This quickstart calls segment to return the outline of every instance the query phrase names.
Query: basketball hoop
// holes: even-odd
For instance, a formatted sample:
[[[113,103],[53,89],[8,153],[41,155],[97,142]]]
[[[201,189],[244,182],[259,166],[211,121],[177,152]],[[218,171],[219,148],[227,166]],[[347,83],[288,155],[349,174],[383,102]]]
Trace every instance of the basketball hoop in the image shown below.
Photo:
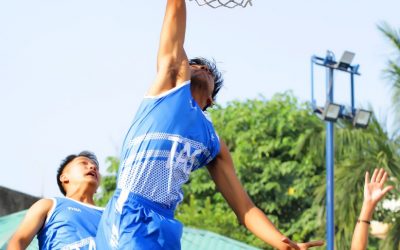
[[[194,0],[200,6],[208,5],[209,6],[213,8],[218,8],[222,6],[225,7],[230,8],[234,8],[238,6],[245,7],[248,5],[252,6],[252,0]],[[193,0],[189,0],[192,1],[194,1]]]

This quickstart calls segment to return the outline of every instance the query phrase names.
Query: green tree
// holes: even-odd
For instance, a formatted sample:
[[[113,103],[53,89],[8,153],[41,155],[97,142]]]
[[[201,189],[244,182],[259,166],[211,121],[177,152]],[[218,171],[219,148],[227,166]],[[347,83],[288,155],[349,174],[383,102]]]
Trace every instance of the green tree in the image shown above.
[[[400,120],[400,31],[393,28],[386,23],[382,23],[381,25],[378,25],[378,28],[382,33],[389,41],[394,48],[393,57],[388,60],[386,68],[384,71],[385,76],[388,78],[388,82],[391,90],[392,96],[392,100],[393,108],[395,115],[395,122]],[[400,129],[400,126],[398,122],[393,125],[398,129]]]
[[[260,98],[243,102],[235,101],[230,103],[225,107],[216,107],[211,113],[214,125],[219,135],[227,144],[232,154],[238,176],[256,205],[261,208],[284,234],[295,240],[309,240],[315,238],[325,238],[324,218],[325,200],[325,124],[313,114],[308,106],[299,102],[291,93],[276,94],[271,100]],[[362,200],[362,192],[364,172],[378,166],[382,166],[389,170],[392,176],[399,176],[399,160],[395,150],[399,144],[389,138],[386,132],[374,118],[367,130],[355,129],[349,123],[337,123],[335,130],[335,177],[336,185],[335,189],[336,235],[336,249],[348,249],[354,227]],[[244,227],[240,226],[235,216],[215,187],[205,168],[192,173],[189,183],[184,186],[184,199],[175,216],[187,226],[205,229],[266,249],[271,249],[248,232]],[[103,182],[99,199],[105,202],[115,188],[115,176],[118,164],[117,158],[108,159],[108,169],[111,174],[107,182]],[[386,221],[395,219],[394,215],[380,207],[377,218]],[[376,240],[370,245],[377,247]],[[392,223],[394,229],[398,224]]]
[[[314,237],[325,238],[325,133],[324,122],[317,119],[306,105],[298,103],[294,97],[289,94],[274,95],[271,101],[262,100],[249,100],[245,102],[232,102],[224,108],[218,107],[212,114],[214,124],[221,138],[225,140],[232,153],[238,175],[254,201],[284,233],[296,240],[308,240]],[[366,130],[356,129],[348,122],[340,122],[335,125],[335,197],[336,243],[337,249],[349,249],[352,235],[362,201],[364,173],[378,166],[385,167],[397,180],[400,173],[399,159],[397,154],[398,144],[390,138],[386,130],[374,117]],[[223,201],[204,171],[194,173],[191,183],[185,187],[186,193],[194,194],[197,200],[196,208],[182,207],[187,214],[202,210],[205,206],[200,201],[208,201],[206,197],[211,197],[211,204],[219,204]],[[227,236],[261,247],[265,247],[263,243],[256,240],[244,228],[236,229],[232,223],[225,226],[232,229]],[[392,228],[398,228],[396,217],[391,211],[384,210],[381,205],[375,217],[381,221],[392,222]],[[377,249],[379,241],[371,241],[371,249]],[[213,230],[211,225],[195,225],[209,230]],[[228,207],[226,212],[220,210],[220,214],[230,214]],[[392,192],[391,198],[399,197],[397,193]],[[222,226],[215,231],[223,234]]]
[[[400,147],[400,126],[398,122],[400,119],[400,30],[396,30],[386,23],[383,23],[377,27],[382,33],[389,41],[394,48],[394,55],[388,60],[386,68],[384,69],[384,73],[388,80],[392,95],[392,101],[395,120],[394,126],[395,130],[392,142],[395,148],[395,156],[397,156],[397,160],[399,163]],[[391,222],[391,227],[387,238],[382,246],[385,249],[400,249],[400,213],[395,213]],[[399,191],[399,186],[395,189]],[[397,176],[397,180],[399,180],[399,176]]]
[[[337,123],[335,130],[335,218],[335,246],[339,249],[349,249],[353,231],[359,214],[363,199],[363,187],[364,175],[366,171],[372,172],[375,167],[383,167],[389,172],[391,176],[397,179],[400,175],[400,162],[396,150],[396,146],[382,126],[374,116],[367,129],[354,129],[350,123]],[[325,226],[325,197],[325,193],[326,189],[325,182],[321,182],[321,185],[316,189],[315,204],[320,206],[319,218],[324,228]],[[389,211],[382,208],[381,203],[377,211],[374,215],[374,219],[385,222],[392,222],[396,219],[396,215]],[[383,241],[375,241],[370,244],[372,249],[376,248],[378,243],[382,245]],[[398,193],[393,192],[387,197],[392,198],[398,198]],[[323,228],[318,232],[325,232]],[[380,248],[378,249],[389,249],[391,248]]]
[[[106,169],[108,174],[106,175],[101,177],[101,181],[99,189],[99,191],[95,197],[96,203],[99,206],[106,206],[113,193],[116,188],[116,177],[118,170],[119,164],[119,160],[117,157],[109,156],[111,157],[107,157],[106,162],[107,169]]]
[[[230,103],[224,108],[218,107],[211,112],[214,125],[220,137],[224,139],[230,149],[238,176],[256,205],[266,213],[276,226],[286,234],[295,240],[308,240],[315,236],[315,232],[319,227],[316,220],[317,216],[318,206],[312,206],[315,189],[324,177],[324,163],[321,153],[324,144],[319,144],[324,134],[324,124],[315,116],[311,112],[307,105],[299,103],[291,93],[276,94],[269,102],[264,98],[241,102],[235,101]],[[208,175],[207,171],[200,170],[193,173],[189,184],[184,186],[185,194],[184,205],[179,207],[177,216],[184,224],[214,231],[259,247],[270,249],[252,235],[243,227],[239,227],[237,220],[219,193],[215,192],[215,187]],[[321,150],[311,151],[307,149],[311,145],[320,146]],[[190,218],[199,217],[196,223]],[[212,209],[210,214],[204,211],[208,209]],[[221,217],[226,219],[221,222]]]

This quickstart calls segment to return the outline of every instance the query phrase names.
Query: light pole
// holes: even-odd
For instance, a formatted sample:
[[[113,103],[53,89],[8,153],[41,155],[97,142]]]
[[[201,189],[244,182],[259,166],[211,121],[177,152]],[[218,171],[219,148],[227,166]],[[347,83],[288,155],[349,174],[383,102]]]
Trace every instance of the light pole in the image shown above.
[[[326,121],[326,222],[327,250],[334,250],[334,236],[335,232],[334,215],[334,123],[338,118],[351,119],[356,127],[364,127],[368,126],[369,119],[371,115],[371,111],[361,110],[356,110],[354,107],[354,75],[361,75],[358,73],[359,65],[351,65],[352,59],[354,58],[355,54],[351,52],[345,51],[339,62],[335,62],[334,54],[329,50],[325,58],[314,56],[311,57],[311,102],[314,112],[320,114],[322,119]],[[334,87],[334,70],[339,70],[350,74],[351,109],[349,113],[346,113],[344,106],[334,103],[334,97],[333,93]],[[326,68],[326,101],[324,107],[318,107],[314,95],[314,65],[322,66]],[[361,111],[363,115],[361,119],[357,117]]]

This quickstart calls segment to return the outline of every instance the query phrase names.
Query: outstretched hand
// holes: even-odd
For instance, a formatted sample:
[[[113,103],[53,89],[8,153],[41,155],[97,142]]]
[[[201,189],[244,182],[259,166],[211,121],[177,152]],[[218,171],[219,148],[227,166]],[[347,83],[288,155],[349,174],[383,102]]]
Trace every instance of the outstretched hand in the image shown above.
[[[364,193],[364,204],[375,207],[380,200],[384,197],[387,192],[393,189],[393,186],[391,186],[383,187],[387,179],[387,172],[382,168],[380,169],[375,169],[372,176],[370,181],[369,174],[369,172],[366,172],[365,176]]]
[[[293,249],[300,250],[305,250],[311,248],[311,247],[322,246],[324,245],[324,241],[322,240],[314,241],[303,243],[297,243],[287,238],[283,238],[282,241],[283,242],[287,244],[287,245]]]

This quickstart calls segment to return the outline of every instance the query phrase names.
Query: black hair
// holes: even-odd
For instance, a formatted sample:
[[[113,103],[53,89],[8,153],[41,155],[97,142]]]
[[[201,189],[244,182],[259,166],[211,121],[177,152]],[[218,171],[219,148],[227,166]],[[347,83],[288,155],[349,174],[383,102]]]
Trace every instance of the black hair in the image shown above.
[[[64,159],[62,161],[57,171],[57,183],[59,187],[60,190],[65,197],[66,193],[66,192],[64,188],[60,179],[60,177],[62,174],[66,166],[76,158],[82,156],[88,158],[94,162],[97,166],[98,168],[99,164],[97,158],[95,154],[89,151],[82,151],[77,155],[73,154],[69,155]]]
[[[195,65],[206,66],[214,78],[214,89],[212,95],[213,100],[215,100],[216,96],[223,85],[224,80],[222,76],[222,74],[218,69],[216,65],[216,63],[214,59],[210,60],[207,59],[202,57],[196,57],[194,58],[189,60],[189,65]]]

